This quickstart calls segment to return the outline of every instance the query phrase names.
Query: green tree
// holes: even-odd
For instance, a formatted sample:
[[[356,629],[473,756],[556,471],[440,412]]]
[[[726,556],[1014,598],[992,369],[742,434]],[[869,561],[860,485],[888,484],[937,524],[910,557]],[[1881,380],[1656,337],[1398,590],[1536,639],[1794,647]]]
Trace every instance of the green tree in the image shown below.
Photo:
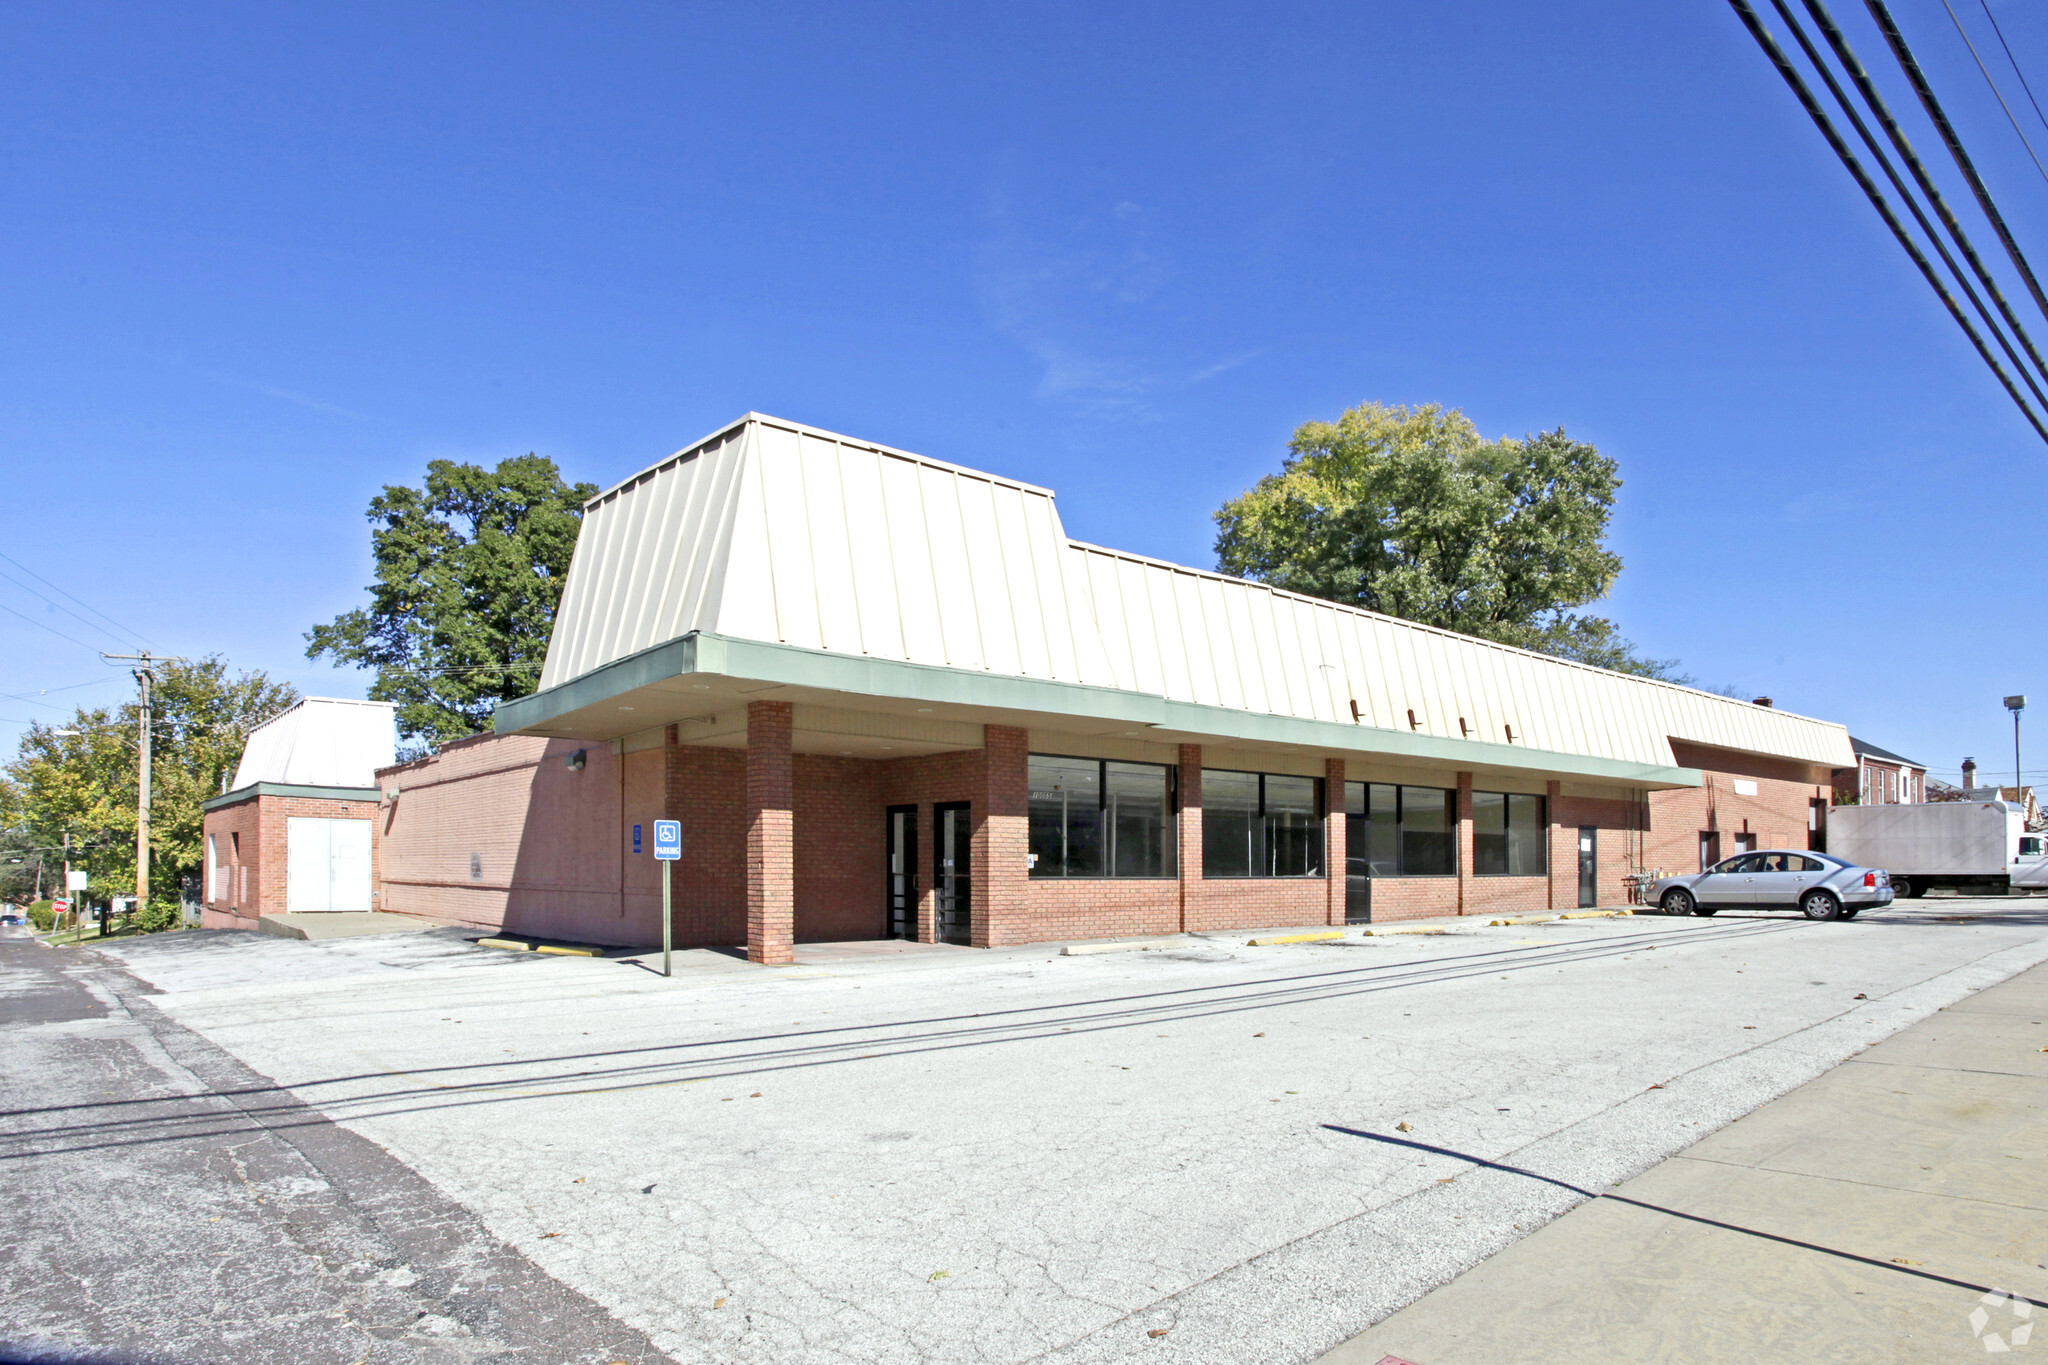
[[[250,729],[298,701],[296,689],[257,670],[231,675],[221,656],[158,666],[152,724],[151,903],[141,912],[145,927],[168,927],[177,922],[180,882],[202,870],[202,802],[219,792],[236,765]],[[133,890],[137,786],[139,778],[138,705],[133,699],[114,707],[80,708],[68,722],[32,725],[21,738],[16,757],[5,766],[4,798],[14,807],[14,824],[28,846],[45,850],[51,869],[61,868],[61,856],[53,853],[71,835],[74,865],[87,870],[94,899]]]
[[[493,469],[444,461],[431,461],[423,488],[388,486],[369,505],[375,575],[370,604],[309,631],[308,658],[332,655],[335,660],[377,670],[369,697],[399,703],[396,719],[410,758],[485,728],[496,703],[529,694],[536,688],[585,503],[597,490],[593,484],[566,484],[553,460],[531,454],[507,459]]]
[[[1620,671],[1673,679],[1673,661],[1640,659],[1610,620],[1572,611],[1607,594],[1623,564],[1603,543],[1619,481],[1615,461],[1557,431],[1487,442],[1463,413],[1431,404],[1412,409],[1370,403],[1348,410],[1335,423],[1309,422],[1296,429],[1284,467],[1218,509],[1216,550],[1221,571],[1309,595]]]

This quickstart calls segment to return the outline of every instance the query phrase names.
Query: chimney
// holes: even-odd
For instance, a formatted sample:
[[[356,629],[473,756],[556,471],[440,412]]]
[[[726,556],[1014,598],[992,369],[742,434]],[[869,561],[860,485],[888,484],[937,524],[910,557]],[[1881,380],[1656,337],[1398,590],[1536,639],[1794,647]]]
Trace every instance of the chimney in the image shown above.
[[[1753,698],[1753,704],[1762,707],[1769,708],[1773,707],[1773,699],[1768,696]]]
[[[1966,790],[1977,787],[1977,766],[1973,758],[1966,757],[1963,761],[1961,773],[1962,779],[1962,785]]]

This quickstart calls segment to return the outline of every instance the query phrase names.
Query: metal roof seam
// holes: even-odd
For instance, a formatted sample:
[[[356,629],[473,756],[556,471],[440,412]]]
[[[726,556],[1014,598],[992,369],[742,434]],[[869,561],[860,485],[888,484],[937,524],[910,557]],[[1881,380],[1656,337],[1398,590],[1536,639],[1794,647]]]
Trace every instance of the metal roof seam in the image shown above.
[[[1225,584],[1241,585],[1350,615],[1390,622],[1405,629],[1465,642],[1504,652],[1523,655],[1596,674],[1619,677],[1643,684],[1652,684],[1730,704],[1741,704],[1736,699],[1654,677],[1626,673],[1454,631],[1284,589],[1255,580],[1243,579],[1123,550],[1070,539],[1069,544],[1077,550],[1127,560]],[[1838,723],[1778,708],[1771,708],[1777,716],[1829,725]]]

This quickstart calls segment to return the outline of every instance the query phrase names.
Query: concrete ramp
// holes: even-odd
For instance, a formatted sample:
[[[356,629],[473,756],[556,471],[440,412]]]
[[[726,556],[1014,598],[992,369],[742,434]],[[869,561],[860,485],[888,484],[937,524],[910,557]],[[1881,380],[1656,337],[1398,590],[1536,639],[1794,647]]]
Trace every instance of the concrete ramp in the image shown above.
[[[434,922],[406,915],[375,912],[320,912],[260,916],[257,927],[263,932],[285,938],[304,940],[332,939],[394,933],[418,932],[438,927]]]

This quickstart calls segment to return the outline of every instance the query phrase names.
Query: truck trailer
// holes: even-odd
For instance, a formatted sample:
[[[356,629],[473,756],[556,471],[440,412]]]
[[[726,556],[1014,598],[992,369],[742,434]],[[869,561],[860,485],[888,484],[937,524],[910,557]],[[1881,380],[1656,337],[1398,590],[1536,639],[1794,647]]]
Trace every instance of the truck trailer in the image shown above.
[[[1839,806],[1827,813],[1827,852],[1862,866],[1887,870],[1897,898],[1916,898],[1937,887],[1971,895],[2023,894],[2048,888],[2048,835],[2026,832],[2020,808],[2002,800]]]

